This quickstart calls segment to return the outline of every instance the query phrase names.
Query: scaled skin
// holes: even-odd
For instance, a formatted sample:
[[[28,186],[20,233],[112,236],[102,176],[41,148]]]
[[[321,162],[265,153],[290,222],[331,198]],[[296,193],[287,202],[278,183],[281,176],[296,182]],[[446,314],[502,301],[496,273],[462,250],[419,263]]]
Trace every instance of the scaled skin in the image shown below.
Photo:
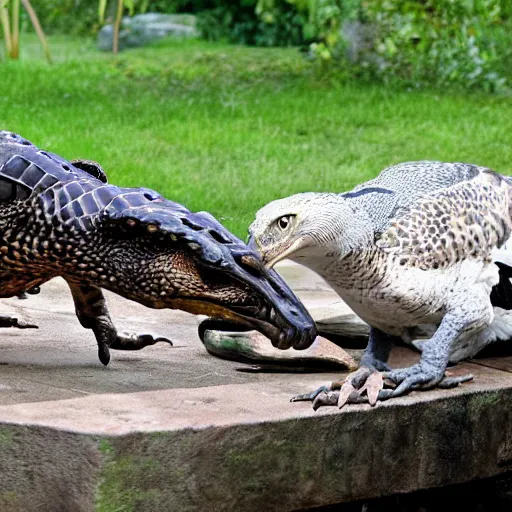
[[[372,402],[400,395],[412,389],[458,384],[468,378],[445,380],[444,375],[448,362],[471,357],[491,341],[512,337],[512,298],[510,281],[500,277],[500,272],[507,272],[511,252],[506,249],[512,226],[510,214],[511,186],[509,179],[487,169],[468,164],[423,161],[401,164],[385,169],[376,179],[362,184],[347,194],[305,193],[274,201],[259,210],[250,229],[250,245],[258,251],[269,268],[284,258],[289,258],[310,268],[322,276],[359,316],[370,325],[370,341],[361,362],[361,370],[350,376],[340,392],[325,388],[323,393],[306,395],[316,399],[316,404],[363,400],[369,398],[353,391],[363,387],[367,377],[377,370],[394,383],[396,389],[381,389],[372,376]],[[431,339],[421,345],[422,353],[419,363],[409,368],[390,370],[387,363],[392,344],[399,338],[409,340],[413,329],[419,326],[431,328],[434,333]]]
[[[206,212],[194,213],[148,189],[120,188],[109,184],[101,167],[92,161],[69,162],[58,156],[41,150],[16,134],[0,131],[0,297],[10,297],[34,290],[53,277],[62,276],[69,284],[81,325],[94,331],[98,343],[99,357],[103,364],[108,364],[110,357],[109,349],[136,350],[166,339],[149,336],[119,336],[110,318],[101,289],[107,289],[151,308],[172,308],[237,322],[260,331],[280,348],[307,348],[315,339],[314,321],[276,272],[266,270],[258,256]],[[0,321],[3,326],[26,326],[14,319],[3,316]]]

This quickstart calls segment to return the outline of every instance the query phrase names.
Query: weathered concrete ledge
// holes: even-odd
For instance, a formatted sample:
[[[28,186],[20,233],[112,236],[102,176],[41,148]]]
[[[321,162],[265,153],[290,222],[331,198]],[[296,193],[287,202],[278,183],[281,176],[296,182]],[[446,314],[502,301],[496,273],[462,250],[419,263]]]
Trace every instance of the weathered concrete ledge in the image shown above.
[[[475,380],[455,389],[412,393],[406,397],[371,408],[364,404],[343,409],[323,408],[314,413],[309,403],[289,403],[289,397],[341,376],[335,373],[237,371],[245,365],[208,356],[197,336],[198,319],[180,312],[152,312],[109,294],[109,301],[116,323],[138,330],[155,329],[176,341],[173,349],[161,344],[137,353],[113,353],[112,363],[105,369],[96,359],[94,336],[80,327],[74,317],[72,302],[62,283],[57,280],[46,285],[41,294],[26,301],[7,301],[39,323],[40,330],[2,330],[0,349],[0,508],[1,512],[62,511],[289,511],[470,481],[512,470],[512,383],[512,358],[484,359],[457,366],[453,373],[472,372]],[[398,348],[393,353],[391,365],[408,364],[418,356],[407,348]]]

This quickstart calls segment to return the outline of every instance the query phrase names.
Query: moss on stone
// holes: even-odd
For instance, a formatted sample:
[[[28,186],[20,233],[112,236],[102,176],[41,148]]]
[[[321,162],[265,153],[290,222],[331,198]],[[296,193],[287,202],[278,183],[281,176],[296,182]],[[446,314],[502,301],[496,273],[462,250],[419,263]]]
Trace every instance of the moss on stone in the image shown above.
[[[98,443],[99,450],[103,457],[103,465],[99,480],[99,485],[96,492],[95,508],[96,512],[132,512],[139,509],[140,504],[153,501],[158,491],[154,489],[142,490],[143,484],[142,476],[159,471],[160,463],[153,459],[134,456],[119,456],[110,440],[103,438]]]
[[[0,430],[0,447],[3,446],[8,445],[12,442],[13,436],[13,430],[7,427],[1,427]]]

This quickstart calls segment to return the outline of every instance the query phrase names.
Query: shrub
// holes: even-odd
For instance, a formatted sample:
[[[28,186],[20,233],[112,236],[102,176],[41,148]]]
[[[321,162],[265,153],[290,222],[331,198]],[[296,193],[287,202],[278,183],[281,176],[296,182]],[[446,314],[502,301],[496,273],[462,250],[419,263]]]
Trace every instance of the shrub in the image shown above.
[[[272,19],[272,12],[281,5],[292,4],[305,20],[303,27],[303,38],[312,42],[309,52],[312,56],[323,61],[337,60],[342,62],[356,75],[389,82],[399,80],[412,86],[457,84],[469,88],[482,88],[488,90],[498,90],[505,87],[507,70],[510,75],[510,67],[504,64],[511,61],[510,36],[501,27],[512,15],[512,2],[508,0],[258,0],[260,16]],[[356,52],[354,38],[366,38],[365,44],[359,44]]]
[[[89,34],[95,32],[99,29],[98,14],[98,0],[37,0],[37,4],[38,14],[42,25],[47,33],[66,33],[75,35],[82,34]]]
[[[65,33],[75,35],[94,34],[100,29],[98,10],[99,12],[98,0],[37,0],[37,7],[40,20],[47,32],[56,33]],[[192,9],[194,3],[199,5],[205,1],[189,2],[182,0],[135,0],[136,11],[146,11],[167,13],[184,12],[193,12],[185,10],[189,5]],[[114,17],[117,1],[107,1],[107,19],[110,23]]]
[[[426,0],[420,1],[392,0],[375,0],[363,4],[358,14],[360,20],[375,27],[375,43],[361,58],[359,65],[370,70],[372,74],[385,80],[397,78],[404,80],[415,86],[426,84],[438,85],[459,84],[469,88],[477,87],[492,90],[503,89],[506,78],[499,73],[501,55],[497,50],[493,31],[510,14],[502,9],[503,0]]]

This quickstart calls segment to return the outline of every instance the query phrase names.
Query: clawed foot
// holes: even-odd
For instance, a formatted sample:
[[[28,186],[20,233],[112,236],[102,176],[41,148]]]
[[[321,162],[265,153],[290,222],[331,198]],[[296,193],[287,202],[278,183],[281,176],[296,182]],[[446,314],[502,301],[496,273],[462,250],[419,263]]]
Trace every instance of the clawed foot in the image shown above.
[[[4,328],[14,327],[22,329],[27,328],[38,328],[38,326],[30,321],[22,318],[5,315],[0,315],[0,327],[6,327]]]
[[[299,401],[313,401],[313,410],[317,410],[321,405],[337,405],[341,408],[346,403],[364,403],[368,402],[373,405],[376,403],[379,393],[383,387],[383,383],[382,374],[372,367],[362,367],[347,377],[344,382],[336,381],[321,387],[311,393],[296,396],[291,399],[292,402]]]
[[[450,388],[473,379],[473,375],[451,376],[443,373],[439,378],[438,371],[432,368],[426,368],[420,363],[407,368],[381,372],[372,367],[362,367],[347,377],[344,382],[337,381],[325,386],[322,386],[313,392],[293,397],[290,401],[312,401],[313,409],[317,410],[321,405],[337,405],[341,408],[347,403],[368,403],[373,406],[379,401],[402,395],[412,390],[421,389],[430,389],[435,387],[444,388]]]
[[[154,345],[159,342],[164,342],[173,346],[173,342],[167,338],[163,337],[155,337],[150,334],[143,334],[139,335],[131,334],[125,335],[118,335],[114,341],[114,342],[109,345],[106,343],[98,343],[98,355],[101,362],[106,366],[110,360],[110,348],[118,350],[140,350],[148,346]]]

